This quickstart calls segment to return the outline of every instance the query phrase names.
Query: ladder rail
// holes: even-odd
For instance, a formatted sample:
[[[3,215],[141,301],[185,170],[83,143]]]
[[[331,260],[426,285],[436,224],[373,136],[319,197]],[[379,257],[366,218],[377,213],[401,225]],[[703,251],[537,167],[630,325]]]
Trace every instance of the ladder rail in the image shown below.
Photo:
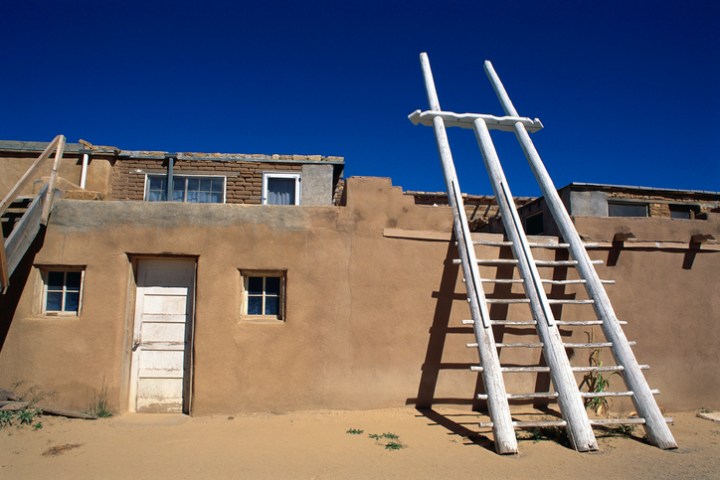
[[[488,409],[493,422],[493,430],[496,452],[503,454],[517,453],[518,448],[508,401],[505,392],[505,388],[488,312],[466,215],[452,155],[443,118],[438,116],[432,121],[448,194],[448,201],[452,209],[454,233],[458,243],[458,248],[462,261],[463,273],[465,277],[470,309],[474,322],[473,327],[482,364],[486,367],[482,373],[483,379],[488,395]],[[428,57],[423,53],[420,58],[430,109],[436,111],[441,110]]]
[[[628,386],[634,393],[632,398],[639,415],[646,419],[645,428],[650,442],[663,449],[677,449],[677,444],[653,396],[650,388],[629,345],[626,337],[619,323],[609,298],[565,207],[524,125],[517,121],[514,126],[515,135],[519,142],[540,187],[549,209],[574,259],[578,262],[577,268],[582,278],[586,280],[586,287],[589,297],[595,301],[594,307],[599,319],[603,321],[602,328],[607,340],[613,343],[612,351],[618,363],[625,368],[623,375]],[[490,61],[485,61],[484,68],[496,94],[506,114],[517,117],[517,112]]]
[[[476,119],[475,124],[475,132],[478,144],[496,196],[503,224],[524,282],[526,295],[530,302],[530,308],[536,322],[535,326],[542,344],[544,357],[550,368],[550,375],[556,390],[559,394],[558,403],[567,423],[568,435],[575,449],[579,451],[597,450],[598,446],[575,378],[572,372],[570,362],[557,326],[534,258],[513,200],[512,194],[486,124],[482,119]]]

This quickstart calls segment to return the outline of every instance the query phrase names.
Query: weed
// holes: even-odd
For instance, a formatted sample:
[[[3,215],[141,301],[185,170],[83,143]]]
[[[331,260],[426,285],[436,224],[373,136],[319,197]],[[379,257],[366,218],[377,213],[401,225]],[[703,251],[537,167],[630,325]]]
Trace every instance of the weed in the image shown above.
[[[43,428],[43,426],[41,422],[39,421],[35,423],[32,428],[33,428],[34,431],[38,430]]]
[[[702,407],[699,409],[699,413],[712,413],[712,410],[705,407]]]
[[[398,450],[406,447],[407,446],[401,443],[398,435],[390,432],[384,432],[386,433],[378,434],[372,433],[367,436],[374,440],[388,450]]]
[[[557,427],[536,427],[527,431],[527,437],[523,437],[522,439],[528,439],[536,443],[542,440],[554,441],[564,446],[570,446],[570,443],[565,431],[561,428]]]
[[[586,386],[589,392],[600,393],[607,391],[610,385],[609,379],[600,372],[590,371],[584,375],[579,387]],[[605,415],[609,410],[609,404],[607,398],[603,396],[598,396],[585,399],[585,407],[589,408],[599,415]],[[594,348],[590,350],[588,361],[590,367],[602,367],[603,363],[601,359],[601,348]],[[594,329],[589,332],[585,332],[588,338],[588,343],[593,343],[595,336]]]
[[[351,428],[347,430],[346,433],[352,435],[359,435],[365,432],[363,431],[365,430],[355,428]]]
[[[0,429],[14,425],[18,426],[31,425],[35,420],[39,416],[43,413],[40,409],[27,407],[20,410],[12,411],[0,411]],[[36,430],[39,428],[33,428]]]
[[[405,445],[397,441],[388,441],[384,446],[385,449],[390,450],[398,450],[406,447],[405,446]]]
[[[107,396],[107,387],[103,378],[102,386],[99,393],[95,395],[95,397],[92,405],[88,409],[86,412],[99,418],[107,418],[112,417],[113,414],[109,407]]]
[[[620,435],[628,436],[632,435],[635,429],[635,425],[629,424],[621,424],[611,430],[614,433]]]

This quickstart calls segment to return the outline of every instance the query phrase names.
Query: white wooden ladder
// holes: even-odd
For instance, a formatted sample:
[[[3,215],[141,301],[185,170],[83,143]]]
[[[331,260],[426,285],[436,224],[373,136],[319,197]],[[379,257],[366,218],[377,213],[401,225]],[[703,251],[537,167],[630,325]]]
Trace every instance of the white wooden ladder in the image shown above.
[[[592,427],[616,423],[643,424],[651,443],[663,449],[677,448],[676,443],[653,396],[656,391],[650,389],[612,307],[604,287],[582,242],[528,134],[543,128],[539,120],[519,116],[489,61],[485,61],[485,70],[506,113],[504,117],[470,113],[459,114],[441,110],[427,54],[420,55],[430,110],[413,112],[409,117],[412,122],[434,127],[454,221],[454,230],[472,318],[463,323],[472,324],[476,342],[468,346],[478,347],[481,364],[473,369],[481,372],[486,392],[479,397],[486,400],[491,421],[484,425],[492,427],[496,451],[503,454],[518,452],[514,429],[544,426],[565,427],[572,446],[579,451],[597,450],[597,444]],[[496,196],[507,240],[503,242],[472,242],[459,184],[446,132],[447,126],[473,129]],[[490,134],[489,128],[514,132],[528,160],[565,244],[532,244],[527,239]],[[588,300],[564,300],[593,306],[598,320],[570,322],[556,320],[550,305],[563,301],[548,298],[543,285],[582,283],[587,290]],[[505,300],[486,298],[482,283],[514,281],[480,277],[478,265],[511,265],[518,270],[526,298]],[[508,400],[537,398],[557,400],[563,420],[524,422],[513,421]],[[605,396],[631,396],[639,418],[619,419],[589,419],[584,403],[585,399]],[[629,391],[624,392],[580,392],[575,376],[575,372],[621,372]],[[555,391],[507,394],[502,373],[549,372]],[[566,348],[598,348],[611,347],[617,365],[572,367]],[[541,348],[546,365],[518,367],[501,365],[497,347]],[[492,325],[534,325],[539,342],[506,344],[495,342]],[[488,303],[528,303],[533,320],[517,322],[490,319]],[[608,342],[564,343],[558,326],[581,326],[600,325]],[[577,269],[579,278],[575,280],[551,280],[541,278],[537,267],[569,266]],[[477,259],[475,247],[478,243],[485,246],[511,248],[514,259]],[[532,248],[567,248],[572,260],[535,260]]]

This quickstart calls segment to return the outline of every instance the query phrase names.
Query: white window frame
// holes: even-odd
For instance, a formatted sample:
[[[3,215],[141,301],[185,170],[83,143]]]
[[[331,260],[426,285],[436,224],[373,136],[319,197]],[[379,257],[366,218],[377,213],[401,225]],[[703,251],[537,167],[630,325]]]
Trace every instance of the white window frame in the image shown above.
[[[285,309],[286,303],[286,271],[280,270],[241,270],[242,299],[241,312],[241,317],[245,320],[252,320],[278,322],[285,323],[286,319],[286,313]],[[277,278],[280,280],[278,310],[278,315],[254,314],[248,314],[249,296],[249,279],[258,277],[267,278]],[[265,296],[265,286],[263,283],[263,299]]]
[[[40,310],[43,315],[50,316],[75,317],[79,317],[82,310],[84,285],[85,267],[71,267],[55,266],[53,267],[39,267],[41,277],[42,287],[41,306]],[[47,301],[49,278],[50,272],[59,272],[63,273],[62,297],[61,310],[47,310]],[[62,310],[65,304],[67,291],[67,273],[80,273],[80,282],[78,290],[78,306],[77,311],[66,311]]]
[[[225,204],[227,196],[227,176],[223,175],[213,175],[191,174],[179,173],[173,175],[174,184],[173,188],[175,191],[175,179],[179,177],[186,178],[192,177],[209,178],[222,178],[223,180],[222,202],[216,204]],[[151,202],[148,200],[149,194],[149,189],[150,185],[149,178],[151,176],[158,176],[167,178],[167,174],[159,172],[155,173],[150,172],[145,174],[144,197],[143,196],[144,201]],[[183,198],[182,203],[196,203],[194,202],[187,202],[187,191],[186,187],[183,187]]]
[[[262,205],[268,205],[267,201],[268,199],[268,187],[269,179],[276,178],[288,178],[295,179],[295,197],[293,205],[300,205],[301,197],[301,173],[289,173],[267,172],[263,172],[262,183]]]

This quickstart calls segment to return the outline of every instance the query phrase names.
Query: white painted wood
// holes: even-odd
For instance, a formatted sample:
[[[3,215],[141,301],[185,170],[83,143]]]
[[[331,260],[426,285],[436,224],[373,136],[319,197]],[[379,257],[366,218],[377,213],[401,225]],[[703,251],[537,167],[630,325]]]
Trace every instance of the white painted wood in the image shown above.
[[[627,341],[608,296],[567,211],[527,131],[522,123],[518,122],[515,126],[515,133],[539,185],[549,209],[559,229],[564,240],[568,243],[572,257],[578,262],[577,268],[581,277],[585,279],[588,296],[595,301],[594,307],[599,319],[603,320],[602,328],[607,340],[613,343],[612,351],[617,362],[625,367],[623,376],[628,387],[635,393],[632,398],[636,409],[640,416],[646,419],[645,429],[651,443],[663,449],[677,449],[677,444],[653,396],[650,388]],[[506,114],[512,116],[519,116],[491,63],[486,60],[485,70]]]
[[[58,140],[53,164],[46,194],[43,203],[43,207],[41,223],[46,226],[52,209],[55,193],[55,185],[65,146],[66,140],[64,136],[60,135],[56,137]]]
[[[187,413],[189,409],[189,391],[191,368],[192,319],[194,298],[195,261],[187,259],[154,258],[137,260],[137,286],[134,330],[131,360],[130,410],[138,412],[169,413]]]
[[[483,373],[483,380],[488,396],[488,409],[493,422],[493,433],[495,441],[495,448],[498,453],[507,454],[517,453],[517,440],[515,435],[504,383],[500,370],[500,366],[482,285],[459,185],[443,119],[435,116],[433,124],[448,194],[448,201],[452,209],[454,224],[454,232],[462,262],[462,267],[468,293],[471,313],[474,320],[473,327],[477,343],[481,346],[478,350],[482,364],[486,367]],[[436,111],[441,110],[427,54],[421,53],[420,58],[430,109]]]
[[[494,190],[506,234],[511,243],[517,266],[524,281],[525,291],[533,317],[536,321],[536,329],[543,346],[543,355],[549,367],[550,376],[558,394],[558,404],[562,413],[568,424],[568,436],[575,449],[579,451],[597,450],[598,446],[575,378],[565,349],[537,268],[539,263],[534,258],[513,200],[513,198],[487,126],[481,118],[475,121],[475,132],[480,150]],[[503,367],[502,372],[510,371]]]

